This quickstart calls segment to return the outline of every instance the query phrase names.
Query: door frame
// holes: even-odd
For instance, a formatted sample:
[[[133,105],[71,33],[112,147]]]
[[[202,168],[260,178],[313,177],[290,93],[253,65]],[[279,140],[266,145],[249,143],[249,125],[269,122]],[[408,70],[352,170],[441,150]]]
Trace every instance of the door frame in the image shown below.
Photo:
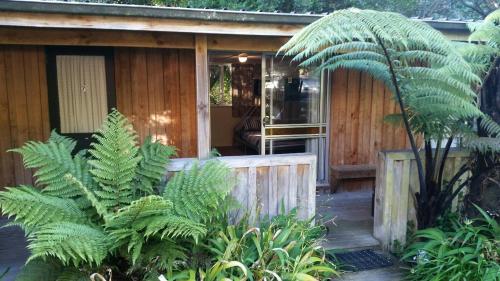
[[[269,154],[272,154],[273,144],[273,139],[292,139],[296,138],[311,139],[318,139],[318,144],[319,156],[317,160],[318,166],[323,164],[323,171],[324,179],[317,182],[317,185],[329,185],[329,163],[330,119],[330,103],[331,81],[331,74],[327,71],[321,71],[319,79],[320,90],[319,111],[319,122],[315,123],[293,124],[283,124],[267,125],[267,128],[318,128],[318,134],[303,134],[278,136],[270,138],[266,136],[266,102],[267,97],[266,90],[266,78],[267,58],[272,58],[277,54],[270,52],[262,52],[261,75],[261,136],[260,155],[266,155],[266,140],[269,140]],[[270,107],[272,107],[272,95],[270,99],[271,102]]]
[[[107,95],[107,109],[109,114],[116,105],[115,80],[114,70],[114,49],[111,47],[92,47],[58,46],[48,46],[45,48],[46,56],[46,62],[47,84],[49,105],[49,116],[50,128],[60,134],[75,139],[77,142],[77,150],[79,149],[88,148],[93,132],[85,133],[61,133],[61,129],[59,103],[56,55],[99,56],[104,56],[105,60],[106,89]]]

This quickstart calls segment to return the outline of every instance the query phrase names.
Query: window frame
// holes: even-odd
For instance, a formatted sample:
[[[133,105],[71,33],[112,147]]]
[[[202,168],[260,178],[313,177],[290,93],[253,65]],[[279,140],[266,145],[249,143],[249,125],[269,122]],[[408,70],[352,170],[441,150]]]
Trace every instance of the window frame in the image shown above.
[[[103,47],[84,47],[62,46],[49,46],[45,48],[48,97],[49,105],[48,103],[50,128],[60,134],[75,139],[77,142],[77,150],[89,148],[92,135],[96,132],[82,133],[61,133],[61,119],[59,105],[59,97],[58,88],[57,69],[56,56],[61,55],[90,56],[104,56],[105,62],[105,68],[107,100],[107,110],[109,114],[116,105],[114,57],[114,52],[113,48]]]

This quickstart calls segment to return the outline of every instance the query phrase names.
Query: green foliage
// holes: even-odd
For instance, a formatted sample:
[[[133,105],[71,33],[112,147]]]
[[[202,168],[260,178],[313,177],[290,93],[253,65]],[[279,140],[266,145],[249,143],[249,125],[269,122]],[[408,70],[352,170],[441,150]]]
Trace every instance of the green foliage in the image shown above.
[[[243,265],[246,270],[236,269],[227,269],[220,272],[218,276],[235,280],[240,280],[246,277],[250,280],[323,280],[338,274],[335,270],[335,266],[326,259],[325,254],[318,245],[318,239],[324,231],[321,227],[312,227],[310,221],[299,221],[296,217],[296,212],[294,209],[289,215],[282,214],[270,220],[262,221],[260,227],[249,227],[247,220],[243,219],[239,224],[229,226],[211,239],[208,247],[215,255],[218,261],[231,261]],[[245,270],[249,274],[242,274]]]
[[[75,280],[110,266],[125,279],[143,280],[151,272],[164,271],[176,262],[188,260],[188,249],[178,244],[181,240],[186,245],[194,245],[207,234],[207,227],[204,223],[217,216],[234,183],[231,179],[229,170],[222,162],[209,160],[202,164],[196,164],[191,171],[182,171],[170,178],[166,187],[164,179],[169,157],[175,154],[175,149],[147,139],[140,148],[136,143],[137,137],[128,120],[117,111],[112,111],[100,130],[94,137],[97,141],[92,143],[89,151],[74,152],[75,142],[54,132],[46,143],[30,142],[15,151],[22,155],[27,168],[36,168],[36,187],[22,186],[0,192],[0,204],[3,214],[14,217],[13,224],[20,225],[27,233],[31,255],[24,271],[18,280],[41,280],[47,276],[47,280]]]
[[[413,265],[407,276],[407,280],[415,280],[422,281],[431,280],[435,281],[446,280],[486,280],[491,281],[500,280],[500,227],[496,221],[490,217],[484,212],[478,208],[482,214],[482,218],[474,220],[455,221],[451,223],[451,229],[444,231],[438,228],[433,228],[421,230],[416,233],[417,242],[410,245],[402,259]]]
[[[94,157],[89,162],[94,180],[98,183],[99,189],[94,192],[102,203],[108,208],[114,209],[128,204],[134,199],[132,189],[131,183],[135,175],[135,170],[141,158],[138,154],[139,149],[136,145],[137,136],[133,130],[131,125],[126,118],[117,111],[113,111],[103,125],[98,134],[93,135],[97,141],[91,144],[91,148],[88,152]]]
[[[188,171],[181,171],[167,183],[163,196],[174,204],[174,212],[180,216],[187,217],[194,221],[201,222],[208,222],[217,217],[222,215],[219,207],[229,193],[230,189],[235,183],[235,179],[221,161],[213,160],[200,167],[199,163],[195,163]]]
[[[500,9],[498,9],[487,16],[482,22],[478,23],[473,23],[468,26],[471,28],[472,33],[469,39],[471,41],[478,41],[483,42],[492,49],[496,50],[497,54],[500,52]]]

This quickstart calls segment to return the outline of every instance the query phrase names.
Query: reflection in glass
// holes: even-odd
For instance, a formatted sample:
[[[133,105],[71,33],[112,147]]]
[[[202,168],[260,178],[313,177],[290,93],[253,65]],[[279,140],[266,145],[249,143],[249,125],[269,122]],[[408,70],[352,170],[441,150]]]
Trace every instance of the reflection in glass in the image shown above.
[[[287,58],[282,58],[273,56],[266,58],[265,86],[266,102],[266,117],[267,124],[294,124],[315,123],[319,123],[320,89],[320,76],[309,69],[299,67],[296,63],[292,62]]]

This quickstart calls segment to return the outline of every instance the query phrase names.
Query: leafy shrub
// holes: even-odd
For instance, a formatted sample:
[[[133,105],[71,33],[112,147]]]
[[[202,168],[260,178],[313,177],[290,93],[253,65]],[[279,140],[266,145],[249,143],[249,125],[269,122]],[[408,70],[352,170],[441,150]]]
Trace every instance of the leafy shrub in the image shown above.
[[[322,236],[324,228],[317,226],[312,226],[311,221],[298,221],[295,210],[288,215],[282,214],[271,219],[266,219],[261,222],[260,227],[252,227],[248,225],[248,220],[244,219],[237,224],[228,226],[225,230],[221,231],[210,240],[207,247],[215,256],[218,261],[233,261],[241,266],[226,269],[220,272],[218,276],[235,280],[240,280],[244,278],[248,280],[321,280],[338,275],[333,264],[326,259],[324,251],[318,244],[318,239]]]
[[[417,280],[421,281],[430,280],[437,281],[441,280],[494,281],[500,280],[500,227],[496,221],[487,215],[484,211],[480,210],[483,217],[475,220],[454,221],[449,231],[436,228],[431,228],[418,231],[416,235],[417,242],[409,246],[403,259],[413,265],[407,276],[407,280]]]
[[[91,272],[106,272],[110,267],[115,274],[114,279],[139,280],[155,279],[155,273],[163,271],[177,262],[187,260],[189,247],[207,235],[207,224],[218,217],[223,210],[221,206],[234,184],[230,170],[220,161],[212,160],[203,165],[195,164],[190,170],[177,173],[165,184],[163,180],[166,166],[176,149],[147,139],[141,147],[136,144],[137,136],[127,119],[117,111],[113,111],[108,117],[88,151],[73,152],[76,142],[53,132],[48,142],[29,142],[22,147],[12,150],[22,155],[26,168],[35,168],[36,186],[20,186],[0,192],[0,206],[4,214],[15,217],[13,224],[21,226],[27,234],[31,255],[23,272],[17,280],[87,280]]]

